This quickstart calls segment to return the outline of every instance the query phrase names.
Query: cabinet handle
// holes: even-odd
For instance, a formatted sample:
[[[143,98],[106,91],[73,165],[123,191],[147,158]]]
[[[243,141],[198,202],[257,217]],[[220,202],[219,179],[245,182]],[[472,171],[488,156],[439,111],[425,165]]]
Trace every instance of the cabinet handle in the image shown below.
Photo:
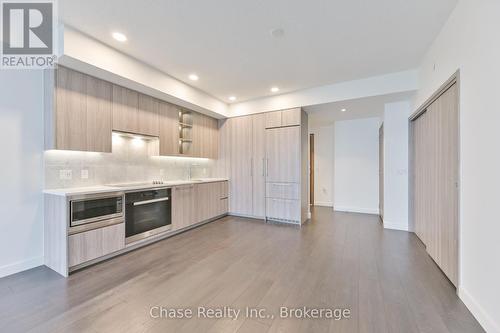
[[[250,161],[250,167],[251,165],[250,172],[250,176],[253,177],[253,158],[251,158]]]
[[[267,157],[266,160],[266,178],[269,174],[268,172],[269,166],[269,161]]]
[[[265,174],[265,158],[262,158],[262,175],[264,178]]]

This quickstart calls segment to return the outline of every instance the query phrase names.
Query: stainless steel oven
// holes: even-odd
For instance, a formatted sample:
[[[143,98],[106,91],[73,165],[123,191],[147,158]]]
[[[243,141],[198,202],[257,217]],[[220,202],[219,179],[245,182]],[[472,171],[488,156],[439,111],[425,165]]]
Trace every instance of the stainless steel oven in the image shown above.
[[[125,198],[125,218],[126,240],[127,244],[161,233],[165,232],[171,229],[171,188],[158,188],[160,189],[141,190],[141,191],[126,193]]]
[[[114,192],[112,193],[98,194],[74,196],[69,199],[70,233],[74,233],[94,229],[121,222],[123,222],[124,212],[124,192]]]

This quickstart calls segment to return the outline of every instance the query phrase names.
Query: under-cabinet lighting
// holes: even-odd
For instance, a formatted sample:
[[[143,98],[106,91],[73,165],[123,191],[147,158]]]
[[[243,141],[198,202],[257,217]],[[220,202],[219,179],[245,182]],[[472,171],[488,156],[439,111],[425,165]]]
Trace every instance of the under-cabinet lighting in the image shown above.
[[[277,87],[273,87],[269,90],[273,93],[275,93],[279,91],[280,89]]]

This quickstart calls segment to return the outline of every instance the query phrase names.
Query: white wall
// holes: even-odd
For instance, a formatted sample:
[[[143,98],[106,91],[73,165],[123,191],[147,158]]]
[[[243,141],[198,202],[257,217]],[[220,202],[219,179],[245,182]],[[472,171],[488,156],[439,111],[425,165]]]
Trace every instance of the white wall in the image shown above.
[[[335,145],[334,158],[334,210],[367,213],[378,214],[379,196],[379,167],[378,163],[379,157],[378,149],[379,145],[379,130],[380,122],[379,118],[368,118],[364,119],[341,121],[335,123],[334,136]]]
[[[2,142],[2,170],[0,174],[0,182],[1,186],[0,199],[0,277],[43,264],[43,203],[42,199],[43,179],[43,103],[42,72],[25,70],[1,70],[0,75],[0,142]]]
[[[389,103],[385,105],[384,116],[384,227],[389,229],[408,230],[408,118],[411,112],[410,101],[401,101],[403,102]]]
[[[419,69],[420,89],[417,94],[416,105],[420,105],[427,98],[459,68],[460,78],[461,184],[460,272],[459,295],[483,326],[489,332],[500,332],[500,222],[499,216],[500,188],[500,151],[498,147],[500,140],[500,101],[499,97],[500,86],[498,82],[500,75],[500,44],[499,40],[500,22],[500,0],[461,0],[426,55]]]
[[[334,166],[333,162],[334,154],[334,126],[332,125],[313,128],[310,128],[310,133],[314,133],[314,177],[314,204],[320,206],[333,206],[333,186],[334,182],[333,178],[334,174]]]

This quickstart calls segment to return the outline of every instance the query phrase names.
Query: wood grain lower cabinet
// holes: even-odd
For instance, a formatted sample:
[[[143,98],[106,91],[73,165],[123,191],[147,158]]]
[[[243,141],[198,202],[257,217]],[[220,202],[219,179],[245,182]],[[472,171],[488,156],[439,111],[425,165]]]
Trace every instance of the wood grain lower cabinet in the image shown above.
[[[215,182],[211,183],[195,184],[195,201],[197,204],[196,210],[197,214],[196,223],[208,220],[227,213],[227,182]]]
[[[196,222],[195,209],[195,185],[187,185],[185,186],[177,186],[172,189],[172,224],[173,230],[177,230],[185,228],[190,226]]]
[[[125,224],[123,223],[118,224],[77,234],[71,235],[68,238],[68,262],[69,268],[86,262],[112,253],[120,250],[125,247]]]
[[[174,187],[172,191],[172,221],[173,229],[177,230],[185,228],[197,223],[205,221],[228,213],[228,181],[217,182],[205,183]]]

